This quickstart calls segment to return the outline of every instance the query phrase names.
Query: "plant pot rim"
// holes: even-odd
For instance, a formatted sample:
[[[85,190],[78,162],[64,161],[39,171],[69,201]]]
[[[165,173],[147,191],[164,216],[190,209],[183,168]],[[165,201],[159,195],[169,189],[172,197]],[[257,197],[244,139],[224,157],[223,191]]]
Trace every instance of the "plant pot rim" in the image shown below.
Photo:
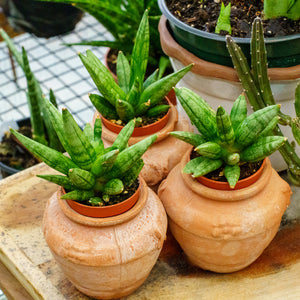
[[[178,44],[172,36],[167,26],[167,18],[162,14],[159,24],[160,40],[162,48],[165,54],[170,57],[176,59],[186,66],[192,63],[195,65],[191,68],[191,72],[199,75],[210,77],[214,77],[230,81],[239,82],[239,78],[235,69],[231,67],[221,65],[211,62],[206,61],[196,56],[180,45]],[[295,66],[290,67],[278,68],[268,68],[268,73],[270,80],[294,80],[299,78],[300,70],[300,64]]]
[[[166,97],[165,98],[170,106],[170,107],[168,111],[162,118],[155,122],[141,127],[134,128],[134,130],[131,136],[134,137],[139,137],[153,134],[165,127],[169,120],[171,112],[171,104],[170,100]],[[125,127],[111,122],[101,115],[101,119],[104,126],[111,131],[118,134],[118,133]]]
[[[138,177],[140,182],[139,187],[135,193],[131,198],[136,198],[131,202],[130,198],[120,203],[110,206],[102,207],[98,207],[86,206],[74,201],[70,200],[64,200],[60,198],[63,193],[62,187],[59,188],[57,192],[57,197],[60,206],[62,210],[67,217],[73,221],[80,224],[89,225],[97,227],[103,227],[115,225],[128,221],[135,217],[143,208],[147,200],[148,193],[147,186],[145,182],[141,176]],[[92,209],[89,210],[96,210],[95,216],[88,216],[74,210],[74,206],[70,206],[70,202],[81,204],[78,206],[80,207],[84,206]],[[118,213],[114,215],[110,215],[109,211],[110,211],[112,207],[118,209]],[[120,209],[120,205],[122,208],[122,203],[125,208],[122,212]]]
[[[196,28],[194,28],[186,24],[175,17],[169,10],[166,4],[166,0],[158,0],[158,4],[161,11],[164,16],[178,27],[197,36],[204,37],[208,39],[210,39],[224,42],[226,41],[226,37],[218,34],[207,32],[204,31]],[[276,37],[265,38],[265,44],[272,43],[288,41],[300,38],[300,33],[292,35]],[[233,40],[240,44],[249,44],[252,38],[248,38],[234,37]]]
[[[268,182],[272,173],[276,171],[272,167],[269,158],[265,158],[265,164],[261,174],[257,181],[247,187],[241,189],[227,190],[221,190],[213,189],[202,184],[197,179],[192,177],[191,174],[186,174],[181,171],[181,174],[183,178],[184,183],[194,192],[205,197],[213,200],[222,201],[238,201],[247,199],[262,191]],[[185,167],[186,163],[190,160],[190,154],[192,150],[191,149],[185,153],[180,163],[181,170]],[[211,191],[214,190],[214,193]]]
[[[260,167],[255,173],[248,177],[238,181],[236,185],[233,189],[231,188],[230,187],[228,182],[215,181],[204,176],[198,177],[196,178],[199,182],[208,187],[219,190],[226,190],[230,191],[235,190],[239,190],[247,187],[254,183],[258,180],[261,175],[266,163],[266,159],[264,159]]]

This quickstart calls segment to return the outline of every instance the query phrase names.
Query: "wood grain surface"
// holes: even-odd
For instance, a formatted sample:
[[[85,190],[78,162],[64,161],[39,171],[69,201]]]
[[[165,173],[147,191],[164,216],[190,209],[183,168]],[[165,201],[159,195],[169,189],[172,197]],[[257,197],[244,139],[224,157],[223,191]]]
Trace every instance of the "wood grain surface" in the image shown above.
[[[170,233],[168,233],[161,255],[146,282],[134,293],[125,299],[138,299],[247,299],[300,299],[300,209],[298,188],[293,187],[294,194],[292,200],[292,204],[283,219],[282,226],[273,241],[260,257],[249,267],[241,271],[229,274],[218,274],[202,270],[189,264],[180,248]],[[36,177],[36,174],[54,173],[42,163],[32,168],[0,181],[0,262],[0,286],[8,296],[9,299],[21,300],[34,299],[90,299],[77,291],[63,274],[57,266],[44,240],[41,227],[44,208],[47,200],[56,189],[55,185]]]

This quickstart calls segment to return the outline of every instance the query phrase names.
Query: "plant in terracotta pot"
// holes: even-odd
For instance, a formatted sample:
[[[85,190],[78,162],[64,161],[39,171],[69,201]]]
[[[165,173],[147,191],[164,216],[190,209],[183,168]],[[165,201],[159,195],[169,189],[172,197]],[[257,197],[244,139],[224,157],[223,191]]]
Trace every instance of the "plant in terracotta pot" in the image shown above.
[[[16,126],[20,124],[20,131],[31,137],[35,140],[49,146],[54,149],[61,151],[64,150],[56,134],[44,104],[43,95],[40,85],[31,70],[26,51],[23,47],[20,53],[16,48],[13,42],[6,33],[5,31],[1,29],[0,33],[25,75],[27,83],[27,99],[30,115],[30,119],[18,120]],[[5,132],[4,136],[0,145],[1,152],[0,157],[0,167],[4,176],[15,173],[23,169],[30,167],[38,162],[31,153],[30,153],[24,148],[20,146],[10,133],[8,128],[4,128]],[[56,104],[56,100],[53,92],[51,89],[49,95],[51,103]]]
[[[250,71],[250,67],[241,49],[230,36],[226,37],[228,49],[237,72],[251,106],[255,111],[276,103],[271,88],[268,76],[267,63],[267,55],[263,35],[262,19],[256,18],[253,24],[251,48],[252,56],[252,72]],[[283,160],[286,164],[290,180],[296,185],[300,185],[300,166],[299,149],[296,148],[292,139],[294,138],[299,145],[299,133],[300,99],[300,83],[298,83],[295,92],[295,100],[293,112],[291,115],[279,112],[279,122],[282,126],[275,126],[273,132],[275,134],[283,136],[285,134],[289,135],[289,140],[279,150]]]
[[[166,215],[162,205],[156,194],[148,188],[144,180],[139,174],[143,164],[141,157],[146,150],[157,139],[155,135],[150,136],[136,144],[128,147],[128,140],[133,131],[135,120],[130,121],[122,130],[111,147],[105,148],[101,137],[102,127],[100,118],[95,121],[94,128],[88,123],[82,132],[67,109],[63,109],[61,115],[52,104],[46,103],[56,131],[69,156],[63,154],[46,146],[21,135],[12,129],[13,134],[33,153],[51,167],[63,174],[40,175],[39,177],[55,183],[61,186],[48,202],[44,215],[43,226],[45,238],[58,264],[69,279],[81,292],[98,299],[107,299],[123,297],[131,293],[145,281],[156,261],[161,250],[166,233],[167,223]]]
[[[145,155],[145,166],[142,172],[144,178],[149,185],[155,185],[166,176],[168,172],[180,159],[180,155],[185,152],[186,148],[183,143],[177,143],[173,144],[175,139],[168,137],[167,133],[173,130],[175,126],[184,127],[189,131],[189,126],[186,119],[182,118],[178,121],[177,112],[176,108],[169,102],[166,96],[170,90],[192,67],[192,64],[176,72],[161,78],[161,73],[157,70],[145,80],[145,74],[148,60],[149,42],[149,34],[148,13],[146,10],[137,33],[130,64],[121,51],[118,56],[117,65],[118,84],[109,71],[91,51],[87,50],[86,55],[79,54],[80,58],[88,71],[102,96],[91,93],[90,98],[93,104],[101,115],[105,127],[103,136],[105,141],[112,144],[117,134],[128,121],[135,118],[136,122],[136,127],[129,142],[130,144],[134,143],[148,135],[154,133],[158,133],[158,141]],[[159,150],[160,156],[156,155]]]
[[[180,45],[177,40],[173,37],[170,27],[170,21],[163,16],[160,22],[159,28],[162,47],[165,53],[170,56],[173,68],[177,70],[192,62],[194,63],[193,69],[179,82],[178,87],[186,87],[192,90],[205,99],[215,110],[220,104],[228,111],[232,108],[233,102],[243,91],[243,87],[235,69],[231,67],[222,65],[222,62],[212,62],[203,57],[199,58],[194,54],[185,46]],[[297,85],[300,81],[299,75],[300,73],[300,52],[299,45],[300,33],[287,36],[265,38],[268,58],[275,53],[270,47],[271,43],[274,42],[275,48],[281,53],[274,57],[274,62],[280,62],[277,68],[269,63],[268,68],[268,76],[270,79],[271,88],[276,102],[282,104],[282,110],[292,116],[294,115],[294,92]],[[248,62],[250,59],[250,45],[252,39],[250,37],[244,38],[233,37],[234,41],[238,43],[245,54],[249,53]],[[221,43],[224,48],[224,52],[220,60],[223,61],[225,54],[231,60],[228,50],[226,48],[226,38],[217,34],[204,32],[203,35],[208,35]],[[272,164],[277,171],[286,170],[286,165],[279,155],[275,158],[271,157]],[[292,63],[286,66],[281,62],[279,58],[286,59],[282,56],[291,55],[291,51],[295,51],[293,59],[286,60]],[[203,47],[205,51],[211,52],[208,47],[209,41],[205,42],[198,42],[197,45]],[[178,103],[177,107],[180,114],[185,115],[183,108]],[[293,44],[289,49],[286,44],[289,39]],[[296,25],[299,21],[292,21],[296,22],[291,28],[297,29]],[[241,39],[247,46],[248,50],[244,48]],[[285,134],[290,140],[291,136],[286,131]],[[214,45],[212,49],[219,49],[219,46]],[[192,31],[200,31],[200,30],[190,27]],[[271,20],[270,22],[276,22]]]
[[[189,150],[184,156],[182,160],[169,174],[159,187],[158,194],[163,203],[169,218],[169,225],[172,233],[184,251],[191,263],[204,269],[222,273],[240,270],[255,261],[272,240],[278,230],[282,216],[289,203],[291,191],[289,186],[272,168],[270,162],[266,157],[285,143],[286,138],[272,135],[272,130],[278,121],[279,106],[275,105],[259,110],[247,117],[247,108],[245,98],[242,94],[235,102],[230,115],[220,106],[216,112],[202,99],[193,92],[185,88],[176,89],[176,94],[180,102],[201,134],[181,132],[175,132],[171,134],[193,145],[196,155]],[[240,179],[244,173],[246,178]],[[252,170],[249,177],[249,168]]]

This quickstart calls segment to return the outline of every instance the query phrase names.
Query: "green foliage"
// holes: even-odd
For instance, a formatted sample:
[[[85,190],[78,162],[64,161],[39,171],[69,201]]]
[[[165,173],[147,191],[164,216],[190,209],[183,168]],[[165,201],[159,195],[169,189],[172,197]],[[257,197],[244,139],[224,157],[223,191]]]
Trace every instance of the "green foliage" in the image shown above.
[[[293,20],[298,20],[300,17],[300,0],[279,0],[281,1],[275,0],[264,0],[264,15],[266,19],[276,18],[281,17],[287,17]]]
[[[127,58],[129,58],[134,44],[136,34],[145,9],[149,10],[150,16],[149,21],[149,29],[151,37],[150,44],[150,57],[149,61],[151,65],[157,65],[160,59],[160,57],[164,55],[160,45],[159,33],[157,29],[161,14],[156,0],[41,0],[43,1],[65,3],[69,3],[93,16],[111,33],[114,38],[114,41],[105,40],[97,41],[83,41],[74,45],[86,45],[107,47],[124,52]]]
[[[99,118],[95,122],[94,129],[88,123],[83,131],[79,127],[70,113],[67,109],[63,109],[62,114],[48,101],[46,106],[50,113],[49,115],[60,140],[67,150],[69,157],[36,141],[29,139],[11,128],[11,131],[22,144],[37,157],[53,168],[65,175],[40,175],[40,177],[62,186],[69,191],[62,198],[85,202],[91,205],[105,205],[109,200],[109,196],[119,194],[123,191],[125,187],[130,187],[138,176],[143,166],[143,162],[141,157],[154,142],[158,136],[153,135],[129,147],[128,141],[134,129],[135,121],[131,120],[121,131],[111,147],[104,149],[103,143],[101,137],[101,122]]]
[[[232,58],[233,63],[248,99],[252,107],[255,111],[270,106],[275,105],[275,101],[272,92],[267,72],[267,55],[264,41],[262,23],[261,19],[256,18],[253,23],[252,27],[251,50],[251,58],[252,72],[239,46],[235,43],[231,37],[227,36],[226,40],[228,49]],[[264,136],[269,135],[272,133],[283,137],[281,130],[277,124],[277,119],[279,116],[279,124],[290,126],[295,139],[300,146],[300,129],[299,125],[300,107],[300,88],[298,83],[295,93],[295,106],[296,118],[286,115],[281,112],[278,113],[278,117],[270,121],[270,122],[263,133]],[[293,145],[288,140],[279,150],[288,167],[288,172],[291,180],[295,185],[300,185],[300,159],[296,153]],[[281,1],[276,1],[276,5]]]
[[[175,89],[176,95],[192,122],[197,128],[200,134],[188,134],[184,132],[172,132],[171,135],[193,145],[195,149],[201,156],[193,159],[184,167],[183,172],[190,173],[195,177],[202,176],[223,166],[224,168],[224,174],[232,189],[234,188],[239,178],[240,172],[239,164],[245,162],[252,162],[259,161],[270,155],[279,148],[286,142],[286,138],[279,136],[262,136],[262,134],[270,122],[276,119],[279,109],[279,105],[272,105],[257,111],[247,117],[247,110],[246,99],[242,94],[235,102],[231,111],[230,116],[221,105],[215,113],[206,102],[193,92],[185,87],[180,89]]]
[[[32,72],[30,67],[26,51],[23,47],[20,53],[16,48],[13,42],[6,33],[3,29],[0,29],[0,33],[19,65],[22,69],[25,75],[27,83],[27,100],[30,113],[30,117],[32,130],[32,138],[36,141],[49,146],[54,149],[61,151],[64,150],[59,140],[51,122],[49,118],[48,112],[45,107],[44,103],[43,94],[39,83]],[[52,90],[50,90],[50,101],[57,106],[54,94]],[[44,127],[47,129],[45,133]]]
[[[229,32],[227,33],[231,34],[230,13],[231,15],[231,3],[230,3],[225,7],[224,3],[222,1],[220,13],[218,18],[217,23],[215,30],[215,33],[219,34],[221,30],[224,31]]]
[[[90,100],[96,108],[105,118],[122,120],[125,123],[134,118],[145,116],[157,116],[169,108],[162,103],[164,98],[168,93],[177,83],[192,67],[192,64],[176,72],[161,78],[162,74],[158,69],[144,81],[148,61],[149,47],[149,32],[148,11],[145,12],[136,35],[136,37],[131,57],[131,64],[127,59],[122,52],[119,53],[117,61],[117,75],[118,83],[116,83],[110,72],[94,54],[89,50],[86,51],[86,56],[80,53],[79,56],[92,78],[102,96],[93,94],[90,95]],[[166,66],[166,62],[162,59],[161,63],[163,70]]]

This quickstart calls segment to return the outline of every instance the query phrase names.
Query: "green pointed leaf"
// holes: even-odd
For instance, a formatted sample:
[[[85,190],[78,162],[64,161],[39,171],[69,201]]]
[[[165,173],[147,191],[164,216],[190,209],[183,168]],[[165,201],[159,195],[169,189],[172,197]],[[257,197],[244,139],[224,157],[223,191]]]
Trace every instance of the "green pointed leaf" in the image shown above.
[[[118,55],[117,62],[117,66],[116,66],[118,82],[119,85],[126,94],[130,91],[130,66],[128,61],[122,51],[120,51]]]
[[[235,164],[237,165],[226,165],[224,169],[224,174],[229,184],[230,188],[232,188],[233,189],[238,181],[240,176],[240,169],[239,165]]]

